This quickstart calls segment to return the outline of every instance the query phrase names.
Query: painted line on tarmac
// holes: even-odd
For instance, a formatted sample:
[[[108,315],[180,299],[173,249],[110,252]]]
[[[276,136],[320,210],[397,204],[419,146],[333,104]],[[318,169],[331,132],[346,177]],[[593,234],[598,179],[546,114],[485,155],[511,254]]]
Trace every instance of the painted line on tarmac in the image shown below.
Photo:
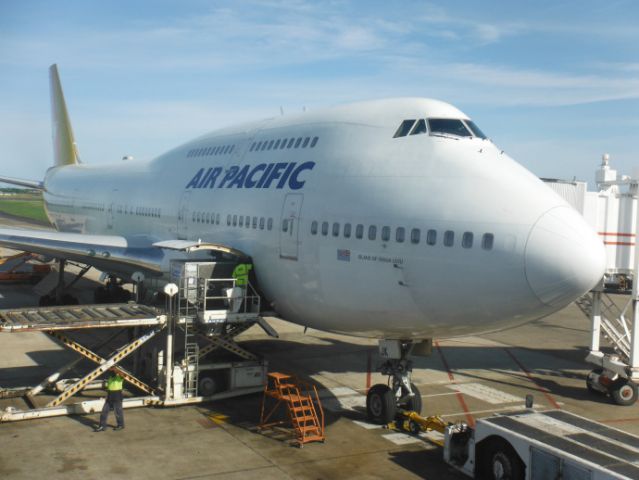
[[[560,405],[554,398],[550,393],[548,389],[540,385],[536,379],[532,375],[528,369],[518,360],[509,348],[505,348],[503,349],[525,374],[530,381],[536,386],[536,390],[542,393],[553,407],[557,409],[561,409]]]
[[[448,385],[448,388],[456,390],[464,394],[491,404],[496,405],[511,403],[518,403],[523,402],[523,398],[515,396],[510,394],[483,384],[471,382],[472,383],[461,383],[454,385]]]
[[[457,391],[455,394],[458,401],[460,405],[466,416],[467,423],[471,427],[475,427],[475,421],[469,410],[463,395],[461,392]],[[457,383],[447,361],[440,346],[438,341],[434,341],[435,345],[439,355],[446,370],[447,371],[450,382],[454,384],[458,384]]]
[[[495,408],[483,410],[478,410],[466,412],[461,412],[439,415],[439,416],[443,418],[459,416],[463,414],[468,415],[474,415],[487,414],[498,412],[511,411],[524,410],[526,405],[522,404],[522,405],[502,407]]]
[[[597,420],[598,422],[606,424],[620,423],[624,423],[628,422],[630,423],[635,422],[639,422],[639,417],[635,418],[614,419]]]

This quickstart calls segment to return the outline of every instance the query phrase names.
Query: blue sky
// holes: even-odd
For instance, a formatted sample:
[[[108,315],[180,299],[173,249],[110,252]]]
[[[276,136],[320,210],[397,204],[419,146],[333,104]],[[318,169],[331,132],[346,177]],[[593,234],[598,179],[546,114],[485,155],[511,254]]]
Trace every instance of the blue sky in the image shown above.
[[[0,174],[39,180],[52,162],[47,67],[57,62],[82,159],[90,164],[119,160],[125,153],[141,159],[153,157],[182,142],[215,128],[277,115],[318,108],[356,100],[395,96],[423,96],[451,102],[470,116],[503,149],[537,175],[590,181],[603,153],[610,152],[613,165],[623,174],[632,174],[639,161],[639,3],[631,0],[514,2],[510,1],[276,1],[219,2],[215,1],[58,1],[2,0],[0,4]]]

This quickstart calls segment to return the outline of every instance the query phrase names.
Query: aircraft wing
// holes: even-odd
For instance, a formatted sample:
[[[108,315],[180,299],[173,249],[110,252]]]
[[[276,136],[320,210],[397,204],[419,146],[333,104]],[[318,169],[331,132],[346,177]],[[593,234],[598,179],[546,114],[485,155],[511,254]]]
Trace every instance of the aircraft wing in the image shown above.
[[[153,239],[147,236],[137,236],[129,238],[116,235],[88,235],[76,233],[65,233],[49,230],[7,228],[1,227],[0,232],[0,245],[12,249],[40,254],[56,258],[67,259],[94,266],[100,270],[108,272],[118,272],[131,274],[136,271],[157,275],[161,274],[163,261],[165,254],[162,248],[158,248],[152,245],[158,239]]]

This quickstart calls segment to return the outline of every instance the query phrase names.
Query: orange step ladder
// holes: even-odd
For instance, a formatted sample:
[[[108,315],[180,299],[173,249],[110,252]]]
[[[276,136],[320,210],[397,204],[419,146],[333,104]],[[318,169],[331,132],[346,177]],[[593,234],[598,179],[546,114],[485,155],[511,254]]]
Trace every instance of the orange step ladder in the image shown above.
[[[309,442],[325,442],[324,427],[324,413],[316,387],[308,383],[300,381],[291,375],[275,372],[271,372],[268,376],[261,408],[261,414],[259,430],[265,429],[286,423],[285,421],[279,421],[267,423],[281,405],[286,405],[289,420],[295,434],[295,440],[300,447]],[[265,408],[269,397],[277,401],[271,410],[267,414]]]

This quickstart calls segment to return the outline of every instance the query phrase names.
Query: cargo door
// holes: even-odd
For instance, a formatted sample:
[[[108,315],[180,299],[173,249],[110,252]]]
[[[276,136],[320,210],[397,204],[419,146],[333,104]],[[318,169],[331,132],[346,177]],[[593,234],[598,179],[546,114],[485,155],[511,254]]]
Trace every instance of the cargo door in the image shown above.
[[[299,227],[301,210],[303,199],[303,194],[287,194],[285,198],[282,210],[282,215],[280,225],[280,257],[294,260],[298,260],[299,244]]]
[[[188,239],[188,224],[190,208],[190,199],[192,192],[190,191],[186,191],[181,195],[180,203],[178,209],[177,237],[179,239]]]

